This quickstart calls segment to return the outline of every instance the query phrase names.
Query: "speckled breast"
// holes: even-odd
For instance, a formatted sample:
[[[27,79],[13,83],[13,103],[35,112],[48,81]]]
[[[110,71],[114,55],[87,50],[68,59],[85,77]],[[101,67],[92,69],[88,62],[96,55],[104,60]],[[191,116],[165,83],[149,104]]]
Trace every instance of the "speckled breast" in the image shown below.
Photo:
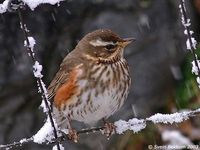
[[[121,59],[121,60],[115,63],[109,64],[97,64],[93,65],[91,64],[89,69],[84,70],[84,76],[80,76],[76,83],[79,87],[77,93],[71,97],[71,103],[66,104],[65,107],[62,107],[62,113],[66,116],[73,120],[81,121],[88,124],[92,124],[103,118],[107,118],[119,109],[123,104],[128,95],[129,89],[131,82],[129,72],[128,65],[125,59]]]

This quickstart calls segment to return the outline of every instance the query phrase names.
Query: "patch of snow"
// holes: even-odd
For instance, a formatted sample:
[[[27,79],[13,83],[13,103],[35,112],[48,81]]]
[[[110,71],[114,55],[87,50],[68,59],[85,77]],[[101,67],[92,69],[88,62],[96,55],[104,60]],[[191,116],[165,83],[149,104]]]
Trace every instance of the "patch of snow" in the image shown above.
[[[22,145],[22,143],[27,142],[27,140],[28,139],[24,138],[19,141]]]
[[[192,61],[192,73],[195,73],[193,74],[198,75],[198,68],[195,63],[195,61]],[[197,64],[198,62],[198,66],[200,66],[200,61],[198,59]]]
[[[35,64],[33,66],[33,72],[35,77],[38,78],[42,78],[43,76],[41,73],[42,69],[42,65],[40,65],[38,61],[35,61]]]
[[[28,37],[29,43],[29,45],[27,45],[26,39],[24,42],[24,46],[27,46],[31,48],[32,51],[34,47],[34,46],[36,43],[35,39],[32,37]]]
[[[41,4],[49,4],[53,5],[58,4],[59,6],[59,2],[63,1],[65,0],[22,0],[23,2],[29,6],[31,10],[33,10],[38,6]]]
[[[60,148],[60,150],[65,150],[65,149],[62,144],[59,144]],[[52,149],[53,150],[58,150],[57,147],[57,145],[54,145]]]
[[[9,0],[5,0],[1,5],[0,3],[0,14],[5,13],[6,12],[8,8]]]
[[[114,123],[114,124],[116,127],[116,132],[119,134],[121,134],[129,129],[129,125],[127,121],[121,120],[119,120]]]
[[[41,4],[49,4],[53,5],[57,4],[59,7],[59,3],[62,1],[65,1],[63,0],[22,0],[23,2],[29,6],[31,10],[33,10],[38,6]],[[0,14],[5,13],[7,11],[9,2],[11,0],[3,0],[5,1],[1,4],[0,5]]]
[[[48,106],[47,106],[46,106],[44,98],[43,98],[42,102],[40,106],[43,110],[43,112],[47,113],[48,116],[48,111],[50,107],[50,105],[51,107],[50,101],[48,99],[48,94],[45,83],[41,80],[43,79],[40,79],[42,88],[44,92],[43,94],[44,94],[46,101],[47,99]],[[38,86],[38,90],[41,91],[40,86]],[[47,107],[48,107],[49,107],[48,109]]]
[[[179,112],[181,113],[177,112],[172,114],[162,114],[158,113],[146,119],[149,121],[152,121],[154,123],[166,123],[164,124],[171,123],[169,124],[175,123],[179,123],[183,121],[188,119],[189,117],[189,113],[190,115],[191,111],[186,111],[182,112]]]
[[[52,140],[53,138],[54,140],[53,128],[50,121],[49,117],[48,117],[45,123],[41,129],[33,136],[33,142],[40,144],[41,144],[45,142],[51,142]],[[57,129],[57,124],[55,122],[54,120],[54,122],[56,126]]]
[[[33,57],[35,55],[33,50],[36,43],[35,39],[32,37],[28,37],[29,45],[28,45],[26,40],[24,41],[24,45],[25,47],[29,47],[31,50]],[[30,52],[28,52],[29,57],[30,56]],[[26,30],[27,30],[27,29],[25,26]]]
[[[171,130],[167,130],[161,133],[163,134],[161,135],[164,142],[170,142],[167,144],[171,145],[182,146],[193,145],[191,141],[186,137],[182,135],[179,131],[175,130],[169,131]]]
[[[192,20],[188,19],[187,19],[186,23],[185,21],[183,25],[186,26],[190,26],[191,25],[190,21]]]
[[[40,105],[40,106],[42,109],[44,113],[48,113],[48,109],[45,104],[45,103],[43,99]],[[48,100],[48,102],[49,102],[49,101]],[[50,105],[49,104],[49,106],[50,106]]]
[[[181,15],[181,20],[183,27],[184,25],[185,31],[184,29],[184,34],[188,36],[187,37],[186,46],[189,51],[190,49],[192,53],[196,53],[192,51],[194,50],[192,49],[196,49],[197,42],[193,36],[192,38],[192,34],[195,32],[189,30],[189,26],[191,25],[190,20],[191,19],[186,18],[188,17],[183,15],[185,15],[184,12],[185,11],[186,13],[186,9],[184,0],[183,0],[183,4],[182,5],[180,4],[179,6],[180,10],[179,8]],[[195,75],[199,75],[199,71],[198,70],[200,69],[198,69],[200,65],[199,66],[199,61],[197,57],[198,56],[195,56],[198,62],[197,67],[193,60],[192,65],[192,73],[195,73]],[[196,78],[199,87],[200,89],[200,81],[198,77],[197,80]]]
[[[188,33],[186,29],[184,31],[185,36],[186,35],[188,35]],[[191,35],[194,33],[191,29],[190,32]]]
[[[192,48],[193,47],[195,49],[196,49],[197,41],[196,42],[195,38],[192,37],[191,39],[192,45],[192,47],[191,46],[189,39],[187,39],[186,44],[188,50],[191,50]]]
[[[200,85],[200,77],[197,77],[196,79],[198,84]]]
[[[146,127],[146,122],[142,119],[132,118],[134,119],[129,119],[128,121],[120,120],[115,122],[114,124],[116,127],[116,131],[118,134],[122,134],[124,132],[128,130],[132,130],[135,134],[136,133],[140,131]]]

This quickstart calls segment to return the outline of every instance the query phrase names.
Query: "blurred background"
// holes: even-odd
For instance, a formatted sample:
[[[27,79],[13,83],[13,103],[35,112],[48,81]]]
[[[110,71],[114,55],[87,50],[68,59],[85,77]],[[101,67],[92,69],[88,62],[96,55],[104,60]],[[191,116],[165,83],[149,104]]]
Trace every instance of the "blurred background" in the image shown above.
[[[138,40],[129,46],[126,50],[125,56],[129,62],[132,81],[132,87],[128,99],[123,107],[113,116],[109,119],[112,121],[123,119],[127,120],[134,117],[141,118],[145,118],[156,113],[171,113],[188,109],[194,109],[199,107],[200,98],[199,91],[195,76],[191,72],[191,54],[186,50],[184,30],[180,20],[179,6],[179,1],[169,0],[70,0],[61,2],[59,6],[41,5],[32,12],[28,7],[23,12],[23,17],[28,29],[30,30],[29,35],[36,39],[35,53],[37,58],[43,66],[44,81],[48,85],[57,71],[62,60],[75,46],[80,39],[87,33],[96,29],[103,28],[108,28],[116,32],[122,37],[134,37]],[[23,138],[32,136],[41,128],[45,120],[45,116],[39,106],[41,102],[41,98],[37,91],[36,82],[32,73],[32,64],[23,45],[24,40],[22,32],[19,25],[19,19],[16,13],[6,13],[0,15],[0,144],[12,143],[14,141],[18,141]],[[94,133],[87,135],[81,135],[79,143],[65,142],[66,148],[72,150],[139,150],[148,149],[149,144],[163,145],[172,144],[173,134],[177,133],[180,137],[185,138],[192,143],[197,144],[200,139],[199,117],[195,117],[183,123],[172,125],[156,125],[150,124],[147,128],[136,134],[128,132],[122,135],[113,135],[109,141],[105,136],[98,133]],[[200,0],[186,0],[187,12],[192,24],[191,28],[194,32],[194,36],[199,42],[200,34]],[[52,147],[33,144],[29,144],[19,148],[21,150],[46,150]],[[76,128],[84,128],[85,124],[75,123]],[[200,49],[196,51],[200,55]],[[0,0],[0,4],[4,1]]]

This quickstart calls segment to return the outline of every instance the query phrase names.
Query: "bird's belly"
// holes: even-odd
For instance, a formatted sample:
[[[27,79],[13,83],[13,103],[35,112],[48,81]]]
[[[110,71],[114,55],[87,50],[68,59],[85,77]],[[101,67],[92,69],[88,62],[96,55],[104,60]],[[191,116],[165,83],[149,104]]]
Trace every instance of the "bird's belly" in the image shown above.
[[[82,91],[79,97],[81,101],[74,110],[72,117],[72,119],[83,122],[88,124],[96,122],[102,118],[106,118],[110,116],[120,108],[123,104],[128,95],[128,93],[130,85],[130,80],[128,68],[124,68],[124,70],[120,70],[120,66],[116,66],[118,65],[123,65],[122,63],[127,63],[125,62],[120,63],[122,64],[118,64],[115,66],[103,68],[100,68],[97,73],[98,74],[102,72],[104,72],[100,75],[99,75],[100,79],[97,76],[96,79],[93,75],[93,79],[89,80],[81,80],[79,83],[80,87],[84,87],[81,89],[87,89],[83,91]],[[113,72],[113,70],[117,70],[117,68],[119,72]],[[119,75],[114,75],[114,73],[119,73],[117,74]],[[121,74],[120,76],[119,74],[120,72]],[[107,73],[110,72],[109,74]]]
[[[111,90],[107,90],[95,97],[95,90],[91,91],[90,95],[91,94],[92,95],[90,101],[86,100],[85,104],[84,102],[74,109],[74,113],[73,114],[72,119],[83,122],[88,124],[92,124],[103,118],[107,118],[120,108],[123,103],[125,98],[120,99],[119,97],[123,94],[116,89],[109,89]],[[87,95],[87,91],[83,96],[83,100],[84,99],[84,95]],[[78,112],[80,113],[77,113]]]
[[[128,68],[124,68],[124,70],[121,69],[120,65],[123,65],[127,62],[121,62],[121,64],[120,63],[115,66],[106,66],[103,68],[99,68],[96,74],[99,75],[95,77],[95,73],[93,76],[87,77],[87,79],[83,79],[79,80],[78,84],[79,90],[78,94],[72,96],[70,100],[70,101],[63,110],[62,112],[67,116],[73,120],[75,120],[83,122],[87,124],[92,124],[98,121],[103,118],[107,118],[108,117],[118,110],[123,104],[125,99],[127,98],[130,85],[130,79],[129,75]],[[113,70],[117,71],[119,72],[114,72]],[[120,74],[115,74],[117,73],[122,73]]]

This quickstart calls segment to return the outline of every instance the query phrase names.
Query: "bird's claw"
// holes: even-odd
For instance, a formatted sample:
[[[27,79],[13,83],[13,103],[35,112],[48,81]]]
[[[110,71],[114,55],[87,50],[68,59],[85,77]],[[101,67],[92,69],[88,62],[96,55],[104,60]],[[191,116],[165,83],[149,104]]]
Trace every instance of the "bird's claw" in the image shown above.
[[[68,131],[66,132],[64,132],[60,130],[59,133],[61,133],[63,139],[68,139],[76,143],[78,142],[79,137],[76,130],[72,129],[68,129]]]
[[[106,137],[109,139],[115,132],[116,134],[116,127],[113,123],[105,122],[104,125],[103,134],[107,136]]]
[[[73,141],[73,142],[77,143],[79,138],[77,131],[73,129],[69,129],[68,138],[68,139]]]

